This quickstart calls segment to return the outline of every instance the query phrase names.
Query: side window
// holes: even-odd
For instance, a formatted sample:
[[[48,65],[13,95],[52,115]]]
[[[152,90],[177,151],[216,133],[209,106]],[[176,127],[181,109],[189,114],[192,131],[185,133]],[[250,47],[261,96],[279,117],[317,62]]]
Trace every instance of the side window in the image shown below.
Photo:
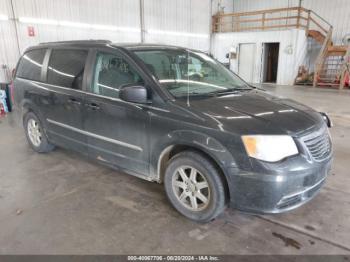
[[[85,64],[88,53],[88,51],[82,50],[53,50],[50,57],[47,74],[47,82],[50,84],[81,90],[84,73]]]
[[[121,86],[128,84],[139,84],[144,83],[142,79],[139,75],[124,59],[119,56],[113,54],[103,53],[98,53],[97,55],[93,82],[91,88],[91,92],[97,94],[117,98],[119,97],[119,90]]]
[[[41,74],[42,66],[46,51],[46,49],[36,49],[38,50],[34,50],[26,52],[22,57],[19,63],[17,70],[17,76],[20,77],[36,81],[41,81]]]

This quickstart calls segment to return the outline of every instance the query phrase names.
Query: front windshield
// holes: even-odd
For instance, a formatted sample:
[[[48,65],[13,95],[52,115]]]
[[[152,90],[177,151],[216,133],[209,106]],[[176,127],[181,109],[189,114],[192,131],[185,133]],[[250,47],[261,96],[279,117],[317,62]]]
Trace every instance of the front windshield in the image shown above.
[[[248,85],[219,63],[207,55],[201,52],[183,50],[165,49],[159,50],[151,50],[133,51],[145,64],[159,81],[162,86],[166,88],[173,96],[178,97],[200,95],[205,95],[219,93],[223,93],[231,91],[244,90],[251,89]]]

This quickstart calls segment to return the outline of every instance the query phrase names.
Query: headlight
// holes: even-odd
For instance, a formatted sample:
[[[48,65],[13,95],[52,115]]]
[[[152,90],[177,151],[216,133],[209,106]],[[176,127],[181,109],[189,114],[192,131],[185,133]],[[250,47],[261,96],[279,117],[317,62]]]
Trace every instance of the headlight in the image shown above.
[[[298,150],[294,141],[292,137],[285,135],[245,135],[241,137],[248,155],[251,157],[265,161],[271,162],[275,162],[281,160],[286,157],[298,154]]]

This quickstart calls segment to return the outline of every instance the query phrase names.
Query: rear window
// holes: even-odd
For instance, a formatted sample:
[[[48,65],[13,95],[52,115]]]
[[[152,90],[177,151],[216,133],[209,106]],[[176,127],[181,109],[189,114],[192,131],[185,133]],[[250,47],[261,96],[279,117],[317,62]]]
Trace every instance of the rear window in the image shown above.
[[[24,54],[20,60],[17,70],[17,72],[16,76],[23,78],[38,81],[42,80],[41,79],[41,71],[46,51],[46,49],[39,49],[35,50],[29,51]]]
[[[86,60],[88,52],[85,50],[53,50],[50,57],[47,76],[47,82],[50,84],[56,85],[69,88],[81,90]]]

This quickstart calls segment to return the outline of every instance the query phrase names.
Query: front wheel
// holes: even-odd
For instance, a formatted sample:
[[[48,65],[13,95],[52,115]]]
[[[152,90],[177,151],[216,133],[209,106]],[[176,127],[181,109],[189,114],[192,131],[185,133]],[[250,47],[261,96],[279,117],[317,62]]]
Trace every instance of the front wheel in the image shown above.
[[[211,161],[204,156],[202,154],[190,151],[186,151],[177,155],[171,159],[165,174],[164,181],[166,193],[170,201],[177,211],[188,218],[198,222],[206,222],[210,221],[219,215],[224,210],[226,202],[226,194],[223,179],[219,171]]]

